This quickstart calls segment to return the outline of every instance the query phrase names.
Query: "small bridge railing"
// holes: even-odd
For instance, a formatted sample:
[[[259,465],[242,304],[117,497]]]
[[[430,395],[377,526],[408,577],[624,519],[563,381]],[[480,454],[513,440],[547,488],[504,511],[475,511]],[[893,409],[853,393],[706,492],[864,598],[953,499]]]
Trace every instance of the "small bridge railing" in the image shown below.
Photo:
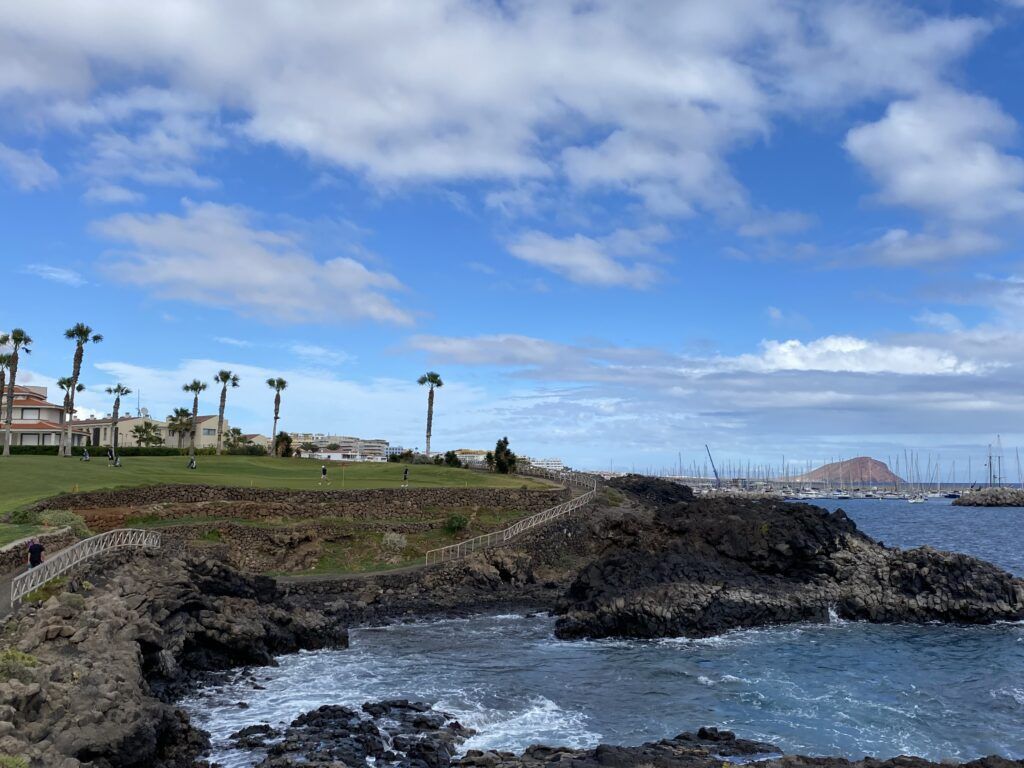
[[[11,603],[12,607],[24,596],[63,574],[76,565],[97,555],[120,548],[131,547],[160,547],[160,535],[157,531],[138,529],[116,529],[87,538],[59,551],[40,565],[25,572],[14,578],[11,585]]]
[[[562,503],[525,518],[502,530],[478,536],[465,541],[428,551],[425,557],[426,565],[430,565],[462,559],[471,553],[506,543],[528,530],[555,520],[592,503],[597,496],[598,484],[597,476],[585,473],[565,471],[561,472],[530,468],[520,471],[521,474],[533,475],[584,488],[585,492]]]

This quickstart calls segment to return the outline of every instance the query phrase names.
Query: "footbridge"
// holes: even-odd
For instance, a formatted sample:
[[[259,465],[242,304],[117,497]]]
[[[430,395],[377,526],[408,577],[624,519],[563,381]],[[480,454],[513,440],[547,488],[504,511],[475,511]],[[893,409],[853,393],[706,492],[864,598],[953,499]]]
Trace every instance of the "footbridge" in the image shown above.
[[[14,607],[21,598],[68,571],[75,566],[92,558],[111,551],[124,548],[159,548],[161,543],[160,535],[157,531],[138,529],[116,529],[87,538],[59,551],[40,565],[16,576],[11,583],[10,607]]]
[[[425,556],[425,566],[458,560],[466,557],[474,552],[506,544],[527,531],[566,516],[593,503],[596,499],[599,486],[599,477],[588,473],[565,471],[554,471],[530,468],[519,472],[525,474],[555,481],[575,489],[573,497],[567,501],[525,518],[502,530],[478,536],[465,541],[428,551]]]

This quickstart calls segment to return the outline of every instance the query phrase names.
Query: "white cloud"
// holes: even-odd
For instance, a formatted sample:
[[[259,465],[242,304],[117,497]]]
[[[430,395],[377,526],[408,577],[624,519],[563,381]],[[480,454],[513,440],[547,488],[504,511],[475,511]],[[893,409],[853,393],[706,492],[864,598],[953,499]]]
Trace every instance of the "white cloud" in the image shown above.
[[[892,103],[881,120],[851,130],[846,137],[846,148],[857,161],[864,165],[881,186],[879,200],[889,204],[906,206],[956,221],[983,221],[1024,212],[1024,159],[999,150],[1013,137],[1017,127],[1015,122],[991,99],[942,88],[915,98]]]
[[[353,358],[348,353],[332,350],[319,345],[304,343],[294,343],[289,346],[289,351],[294,354],[307,361],[323,365],[336,366],[350,361]]]
[[[954,333],[963,330],[963,325],[959,318],[948,312],[943,312],[939,313],[928,310],[924,310],[914,317],[915,322],[925,326],[931,327],[949,333]]]
[[[77,272],[70,269],[43,264],[30,264],[23,269],[23,272],[31,274],[50,281],[64,284],[73,287],[78,287],[86,284],[86,280]]]
[[[965,54],[989,25],[976,19],[925,14],[880,2],[794,4],[785,0],[601,3],[423,0],[414,4],[363,3],[232,6],[185,0],[170,6],[85,1],[71,5],[46,0],[5,8],[0,17],[0,50],[10,65],[0,77],[0,92],[39,102],[39,114],[66,125],[99,127],[93,171],[149,183],[202,184],[210,180],[194,171],[196,148],[210,145],[193,134],[219,130],[197,116],[230,116],[232,127],[256,142],[270,142],[349,169],[385,186],[406,182],[483,179],[510,186],[488,200],[501,210],[529,210],[538,194],[536,183],[557,188],[566,181],[579,190],[623,189],[662,215],[687,215],[701,208],[735,215],[749,204],[727,161],[730,151],[768,136],[779,115],[831,110],[887,95],[910,97],[936,87],[948,65]],[[191,119],[170,128],[159,119],[148,132],[108,131],[102,126],[141,113]],[[165,84],[163,90],[139,85],[154,80]]]
[[[115,184],[101,184],[88,187],[84,197],[87,201],[94,202],[115,204],[124,203],[136,203],[144,200],[145,196],[139,193]]]
[[[218,343],[241,348],[249,348],[253,346],[252,342],[246,340],[238,339],[231,337],[218,336],[213,339]]]
[[[767,340],[762,342],[760,354],[719,359],[724,367],[757,372],[802,371],[842,372],[872,374],[887,373],[903,375],[964,374],[978,373],[979,368],[975,363],[958,359],[956,355],[940,349],[915,346],[889,345],[849,336],[828,336],[805,343],[798,340],[777,341]]]
[[[421,335],[414,336],[409,340],[412,347],[426,352],[440,360],[465,365],[555,365],[567,350],[563,345],[541,339],[516,334],[496,334],[468,338]]]
[[[59,180],[59,173],[42,158],[38,152],[18,150],[0,143],[0,167],[8,176],[17,188],[23,191],[33,191],[45,189],[56,185]]]
[[[913,234],[903,229],[891,229],[879,238],[863,247],[872,260],[892,266],[911,266],[972,256],[996,250],[1001,246],[1001,241],[996,237],[977,230],[957,229],[945,235],[922,233]]]
[[[651,257],[654,253],[654,244],[669,237],[661,227],[645,230],[618,230],[605,237],[596,239],[577,234],[571,237],[562,239],[537,231],[526,232],[509,244],[508,249],[514,257],[557,273],[576,283],[601,286],[623,286],[638,289],[649,288],[658,278],[659,272],[648,263],[634,260],[641,257]]]
[[[126,248],[110,256],[104,268],[113,279],[147,288],[164,297],[235,309],[247,315],[256,315],[294,322],[330,323],[356,319],[402,324],[410,323],[413,316],[393,303],[385,293],[401,289],[401,283],[389,273],[372,271],[353,258],[337,256],[321,262],[305,252],[295,235],[254,227],[252,211],[212,203],[197,204],[186,201],[184,214],[121,214],[94,224],[94,231]]]

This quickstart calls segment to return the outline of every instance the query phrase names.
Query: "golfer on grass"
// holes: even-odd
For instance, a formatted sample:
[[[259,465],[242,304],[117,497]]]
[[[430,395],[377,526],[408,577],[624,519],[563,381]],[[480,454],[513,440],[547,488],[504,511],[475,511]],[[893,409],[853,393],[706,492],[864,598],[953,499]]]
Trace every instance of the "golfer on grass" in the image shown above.
[[[321,485],[326,482],[327,485],[331,485],[327,475],[327,468],[325,463],[321,467],[321,472],[320,481],[317,485]]]

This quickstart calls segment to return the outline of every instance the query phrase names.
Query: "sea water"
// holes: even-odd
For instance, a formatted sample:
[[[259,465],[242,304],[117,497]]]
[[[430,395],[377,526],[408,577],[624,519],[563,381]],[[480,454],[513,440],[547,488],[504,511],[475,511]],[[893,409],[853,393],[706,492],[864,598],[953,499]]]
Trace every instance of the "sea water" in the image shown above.
[[[984,627],[884,625],[837,621],[738,631],[708,639],[560,641],[553,638],[554,618],[503,615],[423,622],[352,631],[349,650],[299,653],[280,658],[280,667],[255,669],[256,689],[245,675],[200,691],[182,703],[196,724],[212,733],[216,760],[231,768],[252,765],[251,755],[230,750],[226,736],[243,726],[260,722],[283,726],[300,713],[331,702],[359,707],[365,701],[399,697],[430,702],[479,732],[463,748],[520,750],[533,743],[591,746],[598,743],[637,744],[709,725],[728,728],[747,738],[770,741],[786,752],[851,757],[914,754],[937,760],[966,760],[993,753],[1024,759],[1024,624],[1000,624]],[[893,546],[927,545],[981,556],[1017,574],[1024,574],[1024,509],[971,509],[935,502],[917,505],[877,500],[823,501],[822,506],[843,507],[865,532]]]

